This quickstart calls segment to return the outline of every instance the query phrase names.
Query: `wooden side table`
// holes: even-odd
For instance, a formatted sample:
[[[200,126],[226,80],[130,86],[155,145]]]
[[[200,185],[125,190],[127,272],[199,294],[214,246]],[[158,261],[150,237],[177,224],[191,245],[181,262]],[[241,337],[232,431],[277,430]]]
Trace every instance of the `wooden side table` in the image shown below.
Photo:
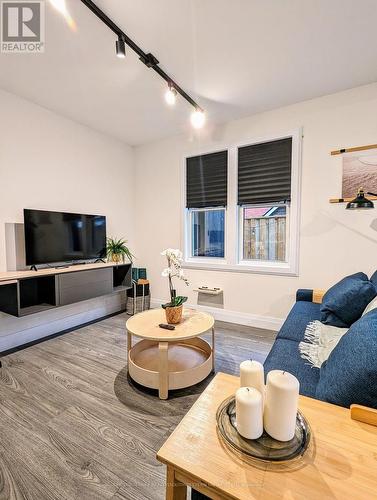
[[[158,389],[160,399],[167,399],[169,390],[185,388],[198,383],[203,380],[214,370],[215,356],[215,342],[214,319],[209,314],[189,309],[184,309],[182,322],[172,331],[159,328],[159,324],[166,323],[165,313],[163,309],[153,309],[133,316],[126,322],[127,335],[128,369],[131,378],[140,384],[149,388]],[[212,331],[212,346],[198,336],[210,330]],[[132,335],[144,339],[132,346]]]
[[[301,410],[309,422],[312,430],[312,441],[305,455],[295,464],[279,465],[261,462],[254,466],[242,460],[224,446],[217,435],[216,426],[216,411],[222,401],[233,394],[239,386],[239,377],[218,373],[156,455],[159,460],[167,465],[167,483],[166,498],[170,500],[182,500],[186,498],[187,485],[213,499],[267,500],[296,499],[337,499],[341,500],[350,499],[361,500],[376,499],[377,491],[377,427],[352,420],[348,409],[301,396],[299,404]]]

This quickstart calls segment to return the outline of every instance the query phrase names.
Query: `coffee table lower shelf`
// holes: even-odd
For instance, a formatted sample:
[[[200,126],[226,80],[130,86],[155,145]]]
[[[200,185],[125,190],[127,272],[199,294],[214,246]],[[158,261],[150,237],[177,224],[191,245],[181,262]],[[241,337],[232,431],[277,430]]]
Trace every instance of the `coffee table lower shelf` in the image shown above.
[[[168,390],[181,389],[194,385],[205,379],[214,369],[214,359],[211,347],[208,343],[199,337],[173,342],[162,342],[147,340],[138,341],[129,351],[128,358],[129,374],[134,381],[146,387],[159,390],[159,399],[168,399]]]

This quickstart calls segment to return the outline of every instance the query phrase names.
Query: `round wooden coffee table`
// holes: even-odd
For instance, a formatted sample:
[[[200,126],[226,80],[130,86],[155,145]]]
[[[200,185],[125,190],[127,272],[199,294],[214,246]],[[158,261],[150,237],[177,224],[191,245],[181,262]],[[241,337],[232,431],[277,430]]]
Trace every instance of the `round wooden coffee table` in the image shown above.
[[[138,314],[128,319],[126,324],[127,334],[128,372],[134,381],[149,388],[158,389],[160,399],[168,399],[168,390],[185,388],[194,385],[203,380],[214,370],[215,341],[214,328],[214,319],[211,315],[191,309],[184,309],[182,322],[175,326],[175,330],[166,330],[159,327],[159,323],[166,323],[165,313],[162,308],[149,310]],[[212,331],[212,347],[198,336],[210,330]],[[132,335],[144,339],[132,346]]]

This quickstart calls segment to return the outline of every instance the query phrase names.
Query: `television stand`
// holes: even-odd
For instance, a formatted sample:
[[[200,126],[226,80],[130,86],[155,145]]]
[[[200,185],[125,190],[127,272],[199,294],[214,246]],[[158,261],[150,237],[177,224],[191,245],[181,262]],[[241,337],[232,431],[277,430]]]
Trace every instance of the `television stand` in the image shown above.
[[[96,263],[100,263],[100,262],[105,264],[106,263],[104,259],[100,258],[97,259],[93,262]]]
[[[36,266],[34,265],[33,264],[30,268],[30,271],[36,271],[37,273],[38,270]]]
[[[22,317],[79,302],[112,294],[119,291],[124,291],[131,287],[131,264],[100,263],[72,266],[57,269],[53,268],[39,269],[37,274],[33,271],[21,271],[0,273],[0,311],[18,317]]]

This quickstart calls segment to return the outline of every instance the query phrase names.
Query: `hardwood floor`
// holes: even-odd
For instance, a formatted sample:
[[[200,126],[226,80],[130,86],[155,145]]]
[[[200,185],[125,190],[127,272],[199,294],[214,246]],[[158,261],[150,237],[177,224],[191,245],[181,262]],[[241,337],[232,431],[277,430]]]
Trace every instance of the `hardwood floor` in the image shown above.
[[[208,379],[193,388],[171,392],[169,400],[161,401],[156,397],[157,392],[139,387],[127,379],[125,322],[128,316],[122,314],[25,349],[2,358],[3,366],[0,370],[0,499],[57,500],[83,500],[110,499],[114,500],[163,499],[165,490],[165,469],[155,458],[156,452],[208,383]],[[268,353],[275,337],[275,332],[220,323],[216,327],[217,356],[215,370],[237,374],[240,361],[251,357],[263,361]]]

